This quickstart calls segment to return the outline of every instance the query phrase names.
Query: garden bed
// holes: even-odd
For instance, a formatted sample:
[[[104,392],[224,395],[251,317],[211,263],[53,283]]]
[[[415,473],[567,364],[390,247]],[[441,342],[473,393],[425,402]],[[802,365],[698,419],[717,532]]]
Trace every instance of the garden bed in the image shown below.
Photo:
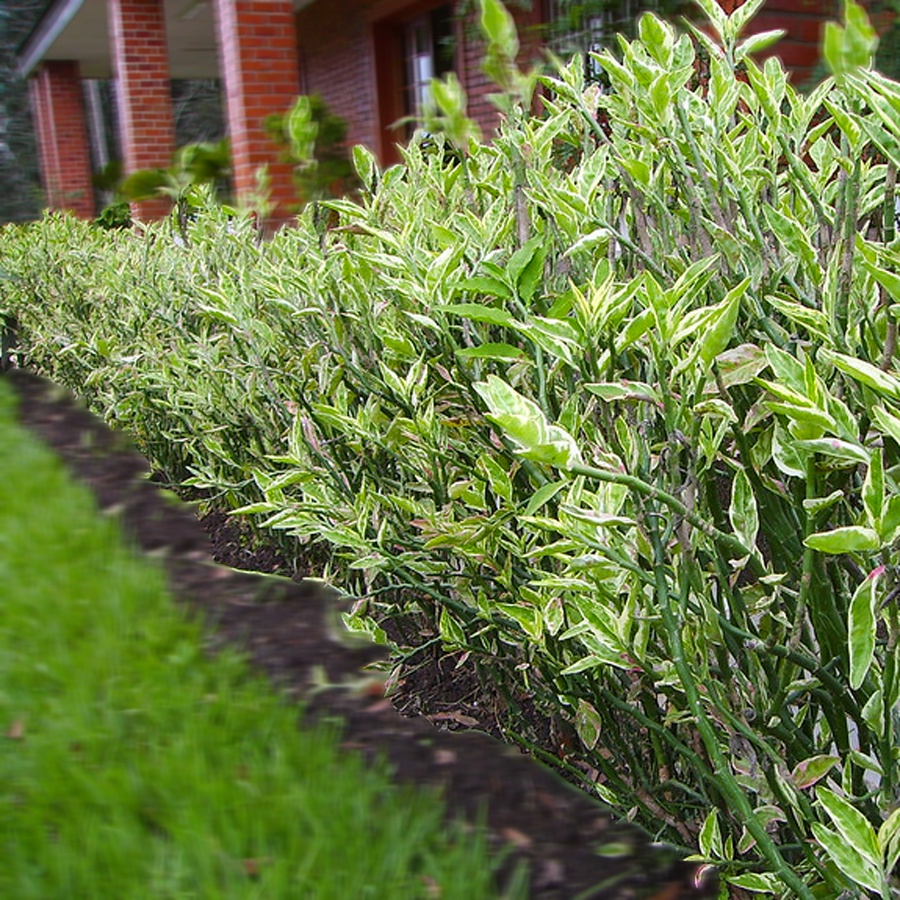
[[[493,846],[512,849],[511,863],[527,859],[532,873],[532,898],[682,898],[704,895],[692,885],[691,870],[660,849],[652,848],[639,832],[614,823],[598,805],[528,757],[482,733],[455,734],[449,729],[469,726],[486,703],[474,680],[454,680],[439,657],[417,670],[416,691],[402,693],[407,711],[416,705],[427,718],[402,718],[385,698],[378,673],[363,668],[379,656],[374,647],[349,646],[333,626],[329,603],[315,582],[253,575],[212,563],[210,541],[221,561],[254,571],[271,571],[284,563],[270,549],[245,542],[231,520],[216,514],[205,517],[206,535],[192,509],[147,480],[147,464],[120,434],[111,432],[66,392],[22,370],[5,374],[21,398],[20,420],[60,454],[75,474],[93,489],[100,508],[120,517],[128,533],[145,552],[164,560],[174,594],[201,609],[215,624],[214,643],[238,642],[284,691],[306,700],[314,715],[343,720],[344,745],[371,758],[386,756],[400,780],[443,787],[452,812],[474,820],[485,810]],[[489,727],[490,716],[479,718],[479,727]]]

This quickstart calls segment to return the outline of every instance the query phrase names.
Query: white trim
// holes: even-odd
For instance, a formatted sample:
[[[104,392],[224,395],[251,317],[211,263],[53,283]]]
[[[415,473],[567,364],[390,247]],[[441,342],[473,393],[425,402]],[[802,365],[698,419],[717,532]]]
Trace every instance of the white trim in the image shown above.
[[[24,43],[17,55],[18,61],[16,71],[17,75],[24,79],[31,75],[56,40],[83,6],[85,0],[57,0],[44,14]]]

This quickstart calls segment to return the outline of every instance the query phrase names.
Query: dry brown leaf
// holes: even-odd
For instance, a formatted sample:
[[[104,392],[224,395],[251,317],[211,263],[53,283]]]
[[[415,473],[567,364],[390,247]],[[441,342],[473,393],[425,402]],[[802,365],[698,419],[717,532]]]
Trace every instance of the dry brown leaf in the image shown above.
[[[501,830],[501,834],[503,838],[515,846],[520,849],[525,849],[532,845],[532,839],[525,833],[513,827],[506,827]]]
[[[479,724],[477,719],[457,711],[442,713],[437,713],[427,716],[432,721],[453,721],[468,727],[474,727]]]
[[[456,762],[457,756],[456,752],[452,750],[439,749],[434,752],[434,760],[436,764],[441,766],[454,764]]]

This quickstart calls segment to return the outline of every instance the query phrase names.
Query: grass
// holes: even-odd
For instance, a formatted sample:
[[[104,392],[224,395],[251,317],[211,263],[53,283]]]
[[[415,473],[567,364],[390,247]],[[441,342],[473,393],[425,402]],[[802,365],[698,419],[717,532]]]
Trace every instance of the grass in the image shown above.
[[[235,652],[206,653],[202,627],[172,603],[160,572],[126,547],[115,523],[99,515],[88,492],[70,481],[57,459],[16,425],[11,390],[0,381],[0,704],[0,896],[18,900],[163,898],[444,898],[493,896],[490,860],[479,832],[447,826],[441,801],[433,794],[393,786],[383,767],[369,768],[357,757],[337,751],[337,732],[320,727],[297,727],[298,709],[280,698]]]

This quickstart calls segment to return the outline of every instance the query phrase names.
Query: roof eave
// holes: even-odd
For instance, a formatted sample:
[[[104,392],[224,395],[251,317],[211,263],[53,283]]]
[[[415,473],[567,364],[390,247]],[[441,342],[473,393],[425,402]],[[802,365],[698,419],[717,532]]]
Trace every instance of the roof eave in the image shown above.
[[[43,59],[47,52],[84,4],[84,0],[55,0],[47,8],[31,32],[19,46],[16,56],[16,74],[23,79],[28,78]]]

